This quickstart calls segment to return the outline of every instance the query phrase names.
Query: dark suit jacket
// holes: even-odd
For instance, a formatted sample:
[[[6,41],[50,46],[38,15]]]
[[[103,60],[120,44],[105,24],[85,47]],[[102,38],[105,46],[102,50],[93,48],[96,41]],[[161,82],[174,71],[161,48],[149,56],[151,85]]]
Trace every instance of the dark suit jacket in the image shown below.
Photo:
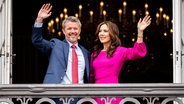
[[[32,42],[34,46],[42,52],[48,54],[49,58],[49,63],[48,67],[43,83],[48,83],[57,84],[61,83],[61,82],[63,78],[66,73],[68,60],[69,49],[69,45],[67,41],[65,40],[62,41],[58,39],[54,38],[49,41],[44,39],[43,40],[42,33],[42,28],[32,27]],[[83,53],[85,61],[84,82],[84,83],[88,83],[89,81],[89,65],[90,55],[89,51],[86,50],[83,46],[79,45]]]

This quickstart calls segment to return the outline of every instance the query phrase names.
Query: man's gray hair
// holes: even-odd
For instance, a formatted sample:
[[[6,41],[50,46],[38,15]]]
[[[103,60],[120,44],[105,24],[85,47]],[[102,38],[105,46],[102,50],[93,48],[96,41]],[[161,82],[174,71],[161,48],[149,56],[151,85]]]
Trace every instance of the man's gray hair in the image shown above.
[[[82,25],[79,19],[74,16],[70,16],[66,18],[65,18],[62,23],[62,29],[66,28],[65,27],[65,23],[68,21],[73,22],[78,22],[78,23],[81,29]]]

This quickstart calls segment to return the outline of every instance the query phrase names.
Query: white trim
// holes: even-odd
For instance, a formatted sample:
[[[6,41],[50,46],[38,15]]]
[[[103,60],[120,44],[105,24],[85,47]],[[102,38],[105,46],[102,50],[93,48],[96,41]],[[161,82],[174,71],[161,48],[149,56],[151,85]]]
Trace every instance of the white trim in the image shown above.
[[[11,60],[12,60],[11,58],[12,44],[11,40],[12,42],[12,34],[11,36],[12,30],[12,1],[10,0],[3,0],[3,2],[0,1],[1,5],[0,6],[1,7],[0,14],[0,38],[1,36],[0,43],[0,54],[2,54],[2,56],[0,58],[0,84],[10,84],[11,82],[11,78],[10,80],[11,74],[10,75],[12,68]]]
[[[173,0],[173,82],[176,83],[181,83],[182,81],[182,77],[181,62],[181,0]]]

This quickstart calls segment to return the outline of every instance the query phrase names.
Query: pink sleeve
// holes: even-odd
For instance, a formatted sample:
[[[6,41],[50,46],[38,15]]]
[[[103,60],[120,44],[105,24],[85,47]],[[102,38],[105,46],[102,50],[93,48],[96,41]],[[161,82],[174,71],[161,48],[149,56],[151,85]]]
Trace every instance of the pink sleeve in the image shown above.
[[[146,53],[147,53],[147,49],[145,43],[144,42],[140,43],[135,42],[135,43],[133,47],[134,48],[129,48],[128,51],[128,59],[132,60],[145,57]]]

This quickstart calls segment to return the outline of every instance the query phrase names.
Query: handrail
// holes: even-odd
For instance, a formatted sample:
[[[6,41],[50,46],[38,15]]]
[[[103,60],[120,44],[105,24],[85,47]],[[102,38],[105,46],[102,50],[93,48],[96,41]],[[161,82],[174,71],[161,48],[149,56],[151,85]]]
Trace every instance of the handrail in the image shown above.
[[[118,103],[121,104],[128,104],[125,102],[131,102],[135,104],[153,104],[158,103],[163,104],[167,104],[170,102],[176,102],[179,104],[184,104],[182,98],[184,98],[184,84],[164,83],[130,83],[123,83],[119,84],[83,84],[73,85],[65,84],[67,85],[57,84],[1,84],[0,87],[0,103],[5,102],[9,104],[14,104],[18,103],[25,104],[29,104],[29,102],[37,104],[42,104],[40,103],[46,102],[50,104],[57,104],[53,98],[58,98],[58,102],[62,102],[65,104],[70,104],[70,102],[74,99],[72,98],[78,97],[81,99],[75,103],[77,104],[82,104],[85,102],[89,102],[92,104],[97,104],[97,102],[93,99],[97,97],[102,99],[100,100],[103,101],[107,104],[113,104],[112,101],[119,97],[124,98]]]
[[[58,96],[62,97],[63,96],[77,96],[84,97],[91,96],[89,97],[98,96],[129,96],[136,97],[145,96],[166,97],[170,97],[175,96],[180,97],[184,96],[184,84],[163,83],[150,83],[148,84],[141,83],[137,84],[88,84],[70,85],[50,84],[4,84],[0,85],[0,97],[4,97],[27,96],[37,97],[39,96],[43,97],[45,96],[49,97]]]

